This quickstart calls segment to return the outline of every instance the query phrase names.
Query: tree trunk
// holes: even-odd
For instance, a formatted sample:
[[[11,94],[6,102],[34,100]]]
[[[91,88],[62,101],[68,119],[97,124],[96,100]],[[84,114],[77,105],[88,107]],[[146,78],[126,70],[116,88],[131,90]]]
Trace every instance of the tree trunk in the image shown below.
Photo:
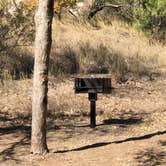
[[[32,112],[32,123],[31,144],[31,153],[36,154],[43,154],[48,152],[48,150],[46,140],[46,125],[47,103],[48,81],[49,54],[50,54],[52,39],[52,24],[53,12],[54,0],[39,0],[39,4],[35,17],[36,30],[35,43],[35,61],[34,72],[33,87],[33,91]]]

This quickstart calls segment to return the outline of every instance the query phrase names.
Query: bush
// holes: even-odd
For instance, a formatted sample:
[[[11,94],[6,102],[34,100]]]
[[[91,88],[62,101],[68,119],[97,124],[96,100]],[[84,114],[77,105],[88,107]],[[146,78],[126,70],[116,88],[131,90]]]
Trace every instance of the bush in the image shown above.
[[[134,13],[135,20],[136,20],[134,24],[140,29],[141,29],[147,33],[147,34],[151,34],[153,38],[158,40],[161,41],[165,41],[166,39],[166,28],[165,30],[166,24],[166,9],[165,11],[166,5],[166,1],[160,0],[146,0],[148,1],[142,0],[140,6],[134,9],[133,13]]]
[[[104,8],[104,9],[100,14],[103,18],[105,20],[109,20],[111,15],[112,20],[113,19],[119,19],[124,21],[132,25],[138,29],[143,31],[149,36],[150,36],[155,39],[161,41],[159,42],[164,42],[166,39],[166,9],[166,1],[164,0],[141,0],[137,1],[133,0],[105,0],[104,2],[109,2],[112,3],[116,4],[120,4],[124,5],[122,7],[117,9],[111,8]],[[97,0],[103,3],[103,0]]]

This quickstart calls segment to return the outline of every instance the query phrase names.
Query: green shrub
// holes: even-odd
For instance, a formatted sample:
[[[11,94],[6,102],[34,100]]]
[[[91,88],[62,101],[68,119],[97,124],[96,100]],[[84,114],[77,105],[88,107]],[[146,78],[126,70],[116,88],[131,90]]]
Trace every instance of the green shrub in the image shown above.
[[[143,31],[148,35],[162,42],[164,42],[166,39],[166,1],[164,0],[105,0],[105,2],[109,2],[115,4],[122,4],[122,7],[117,9],[115,8],[104,8],[104,10],[100,13],[105,21],[106,20],[113,19],[119,19],[124,21],[132,25],[138,29]],[[103,2],[102,0],[100,1]]]

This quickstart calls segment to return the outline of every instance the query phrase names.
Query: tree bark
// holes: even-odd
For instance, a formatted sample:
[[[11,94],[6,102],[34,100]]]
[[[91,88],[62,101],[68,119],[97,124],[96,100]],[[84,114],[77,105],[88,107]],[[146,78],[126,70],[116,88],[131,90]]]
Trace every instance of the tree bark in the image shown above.
[[[35,61],[34,70],[33,89],[32,110],[32,123],[31,144],[31,153],[36,154],[43,154],[48,152],[48,149],[46,139],[46,125],[47,103],[48,81],[49,54],[50,54],[52,39],[52,24],[53,12],[54,0],[39,0],[38,4],[39,2],[38,8],[36,12],[35,19],[36,28],[35,45]]]

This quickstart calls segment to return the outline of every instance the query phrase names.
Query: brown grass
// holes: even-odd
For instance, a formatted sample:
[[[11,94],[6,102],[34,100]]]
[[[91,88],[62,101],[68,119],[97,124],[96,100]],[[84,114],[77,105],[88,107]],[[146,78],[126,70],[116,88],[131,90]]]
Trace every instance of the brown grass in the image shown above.
[[[119,75],[124,75],[129,72],[139,75],[149,75],[154,72],[156,72],[160,68],[165,68],[166,64],[166,47],[145,37],[142,33],[132,29],[131,27],[121,22],[115,21],[112,22],[112,25],[105,25],[102,21],[98,21],[96,27],[92,26],[92,24],[85,22],[79,22],[71,20],[66,20],[64,19],[62,23],[54,19],[53,26],[53,40],[52,53],[50,63],[50,75],[56,76],[65,74],[86,73],[115,73]],[[33,52],[30,48],[28,52],[26,47],[19,50],[17,50],[4,58],[2,57],[0,61],[0,65],[1,69],[0,74],[0,80],[7,79],[20,79],[30,77],[33,72]]]
[[[111,25],[105,25],[100,20],[98,28],[93,27],[88,24],[84,25],[77,23],[72,24],[70,23],[55,22],[54,20],[53,27],[53,52],[56,52],[58,54],[63,52],[64,50],[69,49],[73,51],[80,66],[80,72],[86,72],[87,66],[89,66],[97,70],[95,67],[100,65],[102,63],[103,67],[108,69],[109,72],[116,71],[120,72],[125,71],[131,71],[135,73],[145,73],[149,71],[155,71],[156,68],[165,66],[166,62],[165,50],[165,46],[163,46],[159,43],[153,41],[147,38],[140,32],[138,32],[123,23],[114,21]],[[108,62],[110,58],[114,62]],[[104,63],[100,61],[103,59]]]

